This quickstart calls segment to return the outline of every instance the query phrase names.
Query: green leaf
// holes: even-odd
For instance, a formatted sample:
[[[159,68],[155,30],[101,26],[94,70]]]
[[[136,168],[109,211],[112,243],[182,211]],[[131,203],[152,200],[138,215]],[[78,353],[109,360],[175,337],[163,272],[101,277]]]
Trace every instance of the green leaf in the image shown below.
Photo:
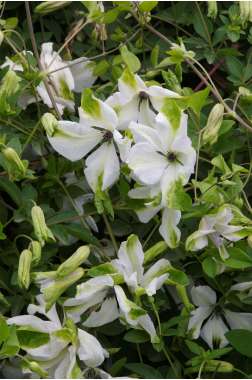
[[[150,61],[151,61],[151,65],[154,67],[156,67],[158,63],[159,51],[160,51],[160,47],[157,43],[157,45],[155,45],[151,52]]]
[[[140,1],[139,7],[138,5],[140,11],[145,12],[149,12],[153,9],[158,5],[158,1],[142,1],[141,3]]]
[[[237,329],[229,331],[228,331],[225,335],[228,340],[233,347],[240,353],[245,356],[252,358],[252,343],[251,345],[252,339],[252,331],[247,330],[243,329]]]
[[[49,342],[49,334],[41,332],[28,330],[26,329],[18,329],[17,331],[17,335],[20,345],[20,347],[24,349],[31,348],[35,348],[40,346]]]
[[[202,263],[202,267],[204,271],[210,278],[214,278],[217,274],[217,269],[218,267],[216,262],[212,257],[208,257],[204,259]]]
[[[192,201],[190,196],[186,193],[181,181],[177,180],[171,187],[167,195],[167,204],[169,208],[172,208],[178,210],[185,211],[189,210],[192,206]]]
[[[197,92],[193,94],[188,97],[188,106],[193,109],[194,112],[198,115],[200,114],[201,110],[206,103],[206,101],[210,91],[210,88],[208,87],[204,88],[206,89]]]
[[[123,339],[128,342],[135,343],[141,343],[148,342],[149,340],[149,336],[145,331],[141,330],[130,330],[124,335]]]
[[[9,327],[9,333],[7,338],[4,342],[0,351],[0,358],[5,358],[9,357],[14,356],[18,353],[19,349],[19,343],[16,332],[16,327],[13,325]]]
[[[120,374],[121,369],[124,367],[127,362],[127,358],[126,357],[122,357],[122,358],[118,360],[110,367],[109,372],[112,377],[116,377],[119,372]]]
[[[87,243],[93,244],[95,245],[99,245],[99,242],[97,238],[95,238],[89,230],[85,228],[81,225],[74,223],[70,223],[64,226],[68,233],[74,236]]]
[[[149,365],[142,363],[129,363],[125,365],[125,369],[126,368],[134,373],[135,373],[145,379],[156,379],[163,378],[163,377],[159,371]]]
[[[165,98],[163,107],[161,111],[165,114],[166,118],[168,119],[171,124],[171,125],[175,132],[180,126],[181,116],[181,109],[178,105],[176,101],[176,100],[169,98]]]
[[[141,68],[141,64],[140,61],[137,56],[133,53],[129,51],[126,45],[125,45],[121,47],[120,52],[123,60],[125,64],[126,64],[130,71],[135,72],[136,72]]]
[[[188,340],[185,340],[186,344],[191,352],[197,355],[201,355],[204,354],[205,350],[200,346],[196,343]]]
[[[188,276],[183,272],[177,269],[173,268],[171,268],[170,270],[169,268],[169,273],[168,282],[171,281],[176,284],[179,285],[185,286],[189,285],[190,282]]]
[[[232,248],[227,249],[228,253],[230,256],[229,258],[225,260],[225,265],[234,269],[243,269],[247,268],[252,267],[252,260],[245,251],[242,250],[234,247]]]
[[[7,193],[16,204],[17,206],[21,206],[22,200],[21,192],[17,185],[8,179],[4,177],[0,177],[0,189]]]
[[[0,344],[6,340],[8,338],[9,334],[9,328],[5,320],[1,315],[0,317]]]

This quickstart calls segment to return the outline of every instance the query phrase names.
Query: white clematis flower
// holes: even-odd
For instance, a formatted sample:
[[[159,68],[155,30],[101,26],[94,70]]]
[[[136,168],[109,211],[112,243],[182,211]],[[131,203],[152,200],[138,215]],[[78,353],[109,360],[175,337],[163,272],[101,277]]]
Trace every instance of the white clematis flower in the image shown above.
[[[187,115],[181,112],[180,122],[178,126],[172,125],[168,118],[164,113],[160,112],[156,118],[155,128],[145,125],[132,122],[129,127],[133,134],[136,143],[131,150],[127,162],[132,172],[133,177],[141,184],[149,186],[159,185],[162,193],[162,205],[169,208],[168,195],[173,185],[180,181],[183,186],[187,183],[191,175],[194,171],[194,167],[196,158],[196,154],[190,139],[187,135]]]
[[[199,229],[193,233],[187,238],[186,245],[186,249],[191,251],[195,251],[200,250],[208,246],[210,240],[219,251],[222,259],[227,259],[229,256],[227,251],[225,247],[225,241],[229,241],[234,242],[243,239],[244,235],[243,231],[244,227],[230,224],[234,216],[230,208],[226,206],[219,209],[215,214],[211,214],[204,216],[201,220],[199,225]]]
[[[103,191],[109,188],[118,180],[120,172],[120,165],[115,145],[117,146],[122,160],[127,157],[130,146],[130,142],[127,137],[123,138],[121,134],[117,131],[118,121],[116,113],[109,105],[93,96],[90,90],[86,90],[83,97],[83,106],[79,110],[80,119],[79,123],[68,121],[59,121],[58,126],[52,135],[48,135],[48,139],[55,150],[68,159],[72,161],[78,160],[89,154],[84,172],[91,189],[96,192],[98,188]]]
[[[153,124],[155,120],[156,114],[163,107],[163,101],[166,97],[175,98],[180,96],[174,92],[156,85],[147,87],[143,80],[136,74],[131,73],[127,68],[118,81],[118,89],[120,90],[108,98],[106,102],[117,112],[119,121],[119,129],[122,130],[127,129],[131,121],[133,121],[149,125]]]
[[[141,243],[136,235],[130,235],[126,242],[123,242],[120,247],[118,253],[118,259],[112,260],[112,264],[124,278],[125,283],[127,284],[132,292],[139,293],[145,293],[149,296],[154,295],[162,286],[169,276],[168,272],[171,267],[170,262],[165,259],[160,259],[144,273],[144,254]]]
[[[252,321],[252,313],[246,313],[234,312],[227,309],[224,305],[220,306],[217,302],[216,292],[207,286],[198,286],[192,288],[191,293],[193,303],[198,307],[191,312],[191,316],[189,321],[188,330],[192,335],[193,339],[196,339],[200,337],[212,348],[225,347],[228,343],[225,334],[229,329],[250,329]]]
[[[65,313],[75,322],[79,322],[82,315],[92,308],[97,310],[92,311],[88,317],[82,324],[86,327],[97,327],[112,322],[118,318],[119,314],[117,304],[113,290],[114,282],[112,278],[108,275],[98,276],[87,281],[77,286],[76,297],[67,299],[64,303]]]
[[[142,200],[144,201],[144,205],[135,211],[139,219],[143,223],[147,223],[160,211],[162,211],[162,218],[160,227],[159,232],[167,244],[171,248],[175,248],[178,244],[180,240],[181,232],[177,226],[181,218],[181,211],[165,207],[162,207],[160,187],[159,185],[154,185],[152,186],[140,186],[130,190],[128,194],[130,198]]]
[[[92,86],[96,79],[93,73],[94,64],[83,57],[70,61],[64,61],[57,52],[53,51],[53,42],[42,43],[41,48],[40,61],[44,71],[48,79],[48,84],[55,99],[56,105],[61,115],[66,107],[71,111],[74,111],[74,103],[73,92],[81,93],[84,89]],[[39,98],[50,108],[54,108],[45,86],[42,81],[36,88]],[[37,101],[36,97],[27,91],[25,91],[17,102],[24,110],[29,104]],[[11,70],[23,72],[24,70],[21,63],[16,63],[7,57],[1,68],[9,67]],[[32,52],[23,52],[24,58],[29,54],[33,55]]]
[[[37,296],[38,305],[28,305],[28,314],[14,317],[7,320],[7,323],[11,325],[14,324],[35,332],[43,332],[49,334],[49,339],[48,343],[43,344],[35,348],[26,348],[27,355],[27,359],[38,362],[42,369],[48,371],[49,378],[73,378],[73,373],[77,368],[76,355],[88,367],[94,368],[100,365],[109,354],[105,351],[95,337],[81,329],[75,327],[71,321],[62,326],[54,305],[49,312],[45,312],[45,304],[42,296]],[[33,314],[37,312],[45,316],[48,320],[43,320]]]

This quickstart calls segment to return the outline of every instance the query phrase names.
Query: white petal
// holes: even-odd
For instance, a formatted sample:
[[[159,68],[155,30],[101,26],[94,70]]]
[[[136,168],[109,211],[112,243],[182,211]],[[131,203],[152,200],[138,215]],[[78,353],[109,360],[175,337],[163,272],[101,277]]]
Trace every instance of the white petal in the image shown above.
[[[127,101],[131,100],[134,96],[138,94],[141,90],[145,91],[147,88],[146,86],[140,77],[136,74],[135,75],[131,73],[126,69],[121,76],[118,81],[118,87],[119,91]]]
[[[252,322],[252,315],[251,313],[235,312],[225,309],[225,316],[228,323],[231,329],[240,329],[251,330]]]
[[[50,333],[54,331],[57,326],[55,326],[55,323],[48,321],[41,320],[41,319],[35,316],[31,315],[22,315],[14,317],[8,319],[7,322],[10,325],[14,324],[18,326],[22,326],[30,328],[40,332]]]
[[[109,356],[107,352],[107,351],[104,350],[99,342],[93,335],[89,334],[83,330],[82,329],[78,329],[78,336],[80,345],[77,351],[79,356],[80,360],[83,360],[86,366],[93,368],[101,365],[105,358]]]
[[[132,148],[129,154],[128,163],[129,167],[133,172],[134,176],[139,179],[140,182],[147,185],[153,185],[160,181],[161,178],[167,165],[167,161],[165,157],[155,151],[149,144],[143,143],[138,143]]]
[[[164,104],[164,99],[167,97],[174,98],[178,98],[181,96],[180,95],[170,90],[162,88],[163,87],[159,86],[153,85],[155,86],[150,86],[148,89],[148,93],[150,97],[154,108],[158,111],[160,111]]]
[[[81,122],[82,122],[86,124],[86,125],[93,126],[112,131],[117,127],[118,123],[118,118],[114,110],[109,105],[97,98],[92,95],[92,97],[95,104],[96,102],[97,108],[97,113],[95,112],[91,112],[91,110],[85,110],[85,102],[84,105],[84,110],[83,108],[79,108],[80,123]]]
[[[208,244],[208,238],[207,236],[213,231],[211,230],[202,231],[204,230],[199,230],[197,231],[196,231],[189,236],[186,241],[186,249],[191,251],[195,251],[200,250],[207,246]]]
[[[86,88],[91,87],[97,78],[97,77],[93,75],[93,64],[89,61],[83,61],[83,57],[71,61],[71,64],[70,68],[74,81],[74,88],[73,90],[78,93],[81,93],[85,87]]]
[[[126,283],[134,288],[136,288],[138,284],[142,282],[144,267],[143,269],[144,255],[141,243],[136,235],[131,235],[127,240],[127,241],[122,243],[120,247],[118,252],[118,256],[119,260],[115,261],[116,265],[119,261],[119,268],[121,268],[124,279]],[[131,276],[134,275],[134,277]]]
[[[201,336],[209,346],[209,347],[214,348],[221,348],[225,347],[228,343],[228,341],[225,336],[225,334],[228,330],[227,326],[225,324],[220,316],[214,315],[209,319],[203,327],[201,331]]]
[[[64,357],[62,357],[58,365],[55,370],[54,377],[56,379],[72,378],[71,374],[75,364],[76,364],[76,349],[72,346],[70,346],[66,351]]]
[[[102,179],[102,191],[103,191],[112,186],[119,178],[120,170],[119,160],[116,153],[115,148],[113,143],[103,143],[100,147],[87,158],[86,163],[86,168],[84,172],[88,182],[93,191],[96,192],[99,181],[99,177],[103,178]]]
[[[129,126],[129,128],[133,134],[134,139],[135,143],[147,143],[153,146],[154,150],[161,151],[162,153],[162,143],[158,134],[157,130],[151,127],[138,123],[132,121]]]
[[[145,315],[138,318],[138,322],[139,326],[141,326],[150,336],[152,344],[153,343],[158,343],[159,339],[156,332],[154,325],[149,315]]]
[[[208,306],[215,305],[216,301],[216,295],[215,291],[208,286],[195,286],[197,287],[192,287],[191,292],[192,299],[193,303],[197,306]]]
[[[119,317],[118,306],[117,308],[117,303],[114,297],[110,298],[107,298],[103,303],[99,311],[93,311],[87,319],[83,324],[83,326],[91,328],[94,327],[102,326],[104,325],[112,322]]]
[[[155,292],[160,289],[168,277],[169,276],[167,272],[171,266],[169,261],[165,259],[160,259],[153,265],[148,269],[144,275],[142,285],[145,289],[147,294],[151,296],[157,293]]]
[[[114,130],[113,135],[114,141],[115,141],[119,151],[121,160],[124,162],[126,162],[128,158],[131,147],[131,141],[127,136],[125,137],[122,136],[121,133],[116,130]]]
[[[156,207],[147,207],[136,210],[135,211],[139,219],[142,223],[147,223],[160,211],[162,207],[160,205]]]
[[[164,239],[167,244],[170,248],[175,248],[178,244],[180,240],[181,234],[181,233],[177,226],[181,218],[181,212],[177,210],[165,208],[162,214],[162,222],[159,231],[161,235]]]
[[[189,320],[188,326],[188,330],[192,335],[193,339],[197,339],[199,337],[201,328],[203,323],[205,319],[209,317],[209,316],[212,312],[212,307],[206,306],[200,306],[191,312],[191,316]]]
[[[52,337],[48,343],[32,349],[26,349],[27,353],[33,357],[33,360],[40,361],[49,361],[57,357],[60,353],[68,344],[68,342]]]
[[[48,136],[48,140],[56,151],[71,161],[75,161],[80,159],[88,153],[102,140],[103,136],[101,132],[92,128],[87,127],[81,124],[69,121],[59,121],[57,130],[52,137]]]

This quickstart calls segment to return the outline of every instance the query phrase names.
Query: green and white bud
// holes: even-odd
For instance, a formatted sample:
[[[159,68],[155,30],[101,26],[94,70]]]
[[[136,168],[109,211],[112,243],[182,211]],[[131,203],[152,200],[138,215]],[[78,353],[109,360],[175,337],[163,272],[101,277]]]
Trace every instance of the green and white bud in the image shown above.
[[[1,30],[0,32],[0,45],[1,45],[4,39],[4,34]]]
[[[45,242],[51,241],[55,241],[54,235],[53,234],[46,224],[44,215],[43,211],[38,205],[32,207],[31,213],[32,221],[34,229],[34,232],[42,247],[44,246]]]
[[[252,22],[252,5],[251,1],[239,1],[240,11],[240,18],[243,24],[244,24],[248,21]]]
[[[26,360],[23,366],[24,368],[28,368],[33,372],[34,372],[40,376],[40,378],[48,378],[48,374],[36,361],[32,361]]]
[[[75,253],[59,266],[57,270],[57,276],[59,277],[63,277],[69,274],[79,267],[88,257],[90,253],[90,250],[88,246],[82,246],[77,249]]]
[[[30,284],[30,272],[32,260],[32,253],[30,250],[26,249],[22,251],[22,252],[19,259],[18,274],[18,282],[20,287],[23,288],[28,289],[28,288]]]
[[[49,113],[45,113],[41,118],[41,121],[42,125],[46,132],[48,136],[52,137],[57,129],[58,125],[58,121],[53,114]]]
[[[45,1],[36,6],[35,9],[35,13],[39,13],[40,14],[45,15],[58,10],[62,8],[71,4],[71,1]]]
[[[218,9],[217,5],[217,1],[212,0],[214,1],[209,1],[207,2],[208,6],[208,17],[213,18],[211,19],[215,19],[217,17]]]
[[[222,123],[223,119],[224,111],[224,107],[222,104],[218,103],[212,109],[209,115],[207,122],[207,124],[203,133],[202,139],[204,144],[210,143],[209,144],[211,145],[215,143],[218,139],[218,133]]]
[[[23,162],[20,158],[16,151],[12,148],[11,147],[7,147],[2,150],[2,153],[7,162],[19,172],[24,175],[26,172],[26,168]]]
[[[32,252],[32,265],[35,266],[40,262],[41,258],[41,246],[40,242],[36,241],[32,241],[30,245],[30,249]]]
[[[41,292],[43,293],[46,304],[46,311],[49,311],[53,305],[58,299],[65,291],[69,287],[81,278],[84,274],[84,268],[78,268],[66,276],[61,278],[57,277],[57,271],[49,272],[39,272],[35,274],[35,281],[41,284]]]
[[[144,255],[144,262],[145,264],[149,262],[154,260],[157,256],[164,252],[168,247],[165,241],[160,241],[147,250]]]

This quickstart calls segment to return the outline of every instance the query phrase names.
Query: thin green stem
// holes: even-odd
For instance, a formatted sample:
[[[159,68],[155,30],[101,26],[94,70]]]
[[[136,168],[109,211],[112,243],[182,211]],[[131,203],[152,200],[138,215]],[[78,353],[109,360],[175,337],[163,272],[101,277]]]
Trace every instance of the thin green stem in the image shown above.
[[[103,215],[103,219],[106,226],[107,231],[109,235],[114,248],[116,253],[118,252],[118,246],[112,229],[108,219],[106,215],[104,213]]]

